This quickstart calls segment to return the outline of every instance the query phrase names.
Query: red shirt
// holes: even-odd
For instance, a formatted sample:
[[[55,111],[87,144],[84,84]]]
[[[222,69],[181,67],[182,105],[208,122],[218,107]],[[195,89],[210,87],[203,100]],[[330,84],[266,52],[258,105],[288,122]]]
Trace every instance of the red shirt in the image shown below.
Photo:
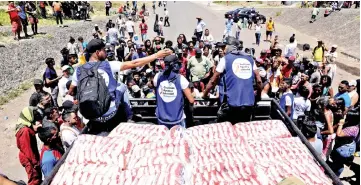
[[[118,10],[118,13],[122,13],[123,11],[123,7],[121,5]]]
[[[195,49],[191,50],[189,50],[189,56],[195,56],[196,54]]]
[[[8,12],[9,16],[10,16],[10,20],[13,21],[19,19],[18,11],[16,10],[14,11],[12,11]],[[10,6],[9,4],[8,9],[8,10],[16,8],[15,6]]]
[[[141,34],[146,34],[147,32],[148,27],[146,23],[142,23],[139,25],[140,31],[141,29]]]
[[[37,145],[37,142],[34,130],[26,126],[22,128],[16,133],[16,138],[17,146],[19,149],[19,159],[21,164],[24,164],[39,165],[40,161],[40,157]]]
[[[292,67],[290,67],[287,65],[285,66],[281,69],[281,73],[284,78],[290,78],[291,76],[292,71]]]
[[[187,64],[188,62],[186,58],[184,57],[182,57],[181,62],[182,65],[180,70],[179,71],[180,74],[186,77]]]

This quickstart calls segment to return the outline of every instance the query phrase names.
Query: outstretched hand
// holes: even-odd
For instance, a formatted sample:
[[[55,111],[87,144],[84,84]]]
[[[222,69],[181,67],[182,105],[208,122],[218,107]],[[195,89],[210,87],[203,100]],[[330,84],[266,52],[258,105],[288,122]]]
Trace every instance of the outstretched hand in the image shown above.
[[[168,49],[166,49],[158,51],[156,55],[157,55],[157,58],[163,58],[167,56],[172,54],[173,53],[172,50]]]

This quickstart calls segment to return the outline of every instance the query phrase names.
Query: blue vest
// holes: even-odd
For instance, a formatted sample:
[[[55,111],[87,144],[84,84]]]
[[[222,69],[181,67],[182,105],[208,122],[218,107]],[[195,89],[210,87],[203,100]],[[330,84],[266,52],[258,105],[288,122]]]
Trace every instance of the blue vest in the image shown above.
[[[280,99],[280,105],[283,110],[287,113],[286,104],[286,98],[287,96],[291,98],[291,102],[292,104],[291,109],[291,113],[290,118],[293,119],[294,105],[294,97],[292,93],[286,93],[288,94],[283,94]]]
[[[157,106],[156,110],[156,114],[158,119],[161,123],[168,124],[176,124],[182,121],[183,113],[184,102],[183,93],[180,82],[180,75],[173,72],[172,71],[168,77],[162,73],[159,74],[157,82],[156,93]]]
[[[102,70],[106,72],[109,78],[109,82],[108,87],[109,92],[112,98],[112,101],[115,101],[115,109],[111,107],[110,108],[108,112],[103,115],[102,117],[108,117],[108,119],[114,116],[114,112],[115,111],[117,110],[118,106],[119,106],[124,93],[126,90],[126,88],[116,88],[121,85],[119,84],[118,86],[118,82],[115,79],[112,72],[110,65],[108,61],[105,61],[101,63],[98,69]],[[83,65],[80,67],[85,67],[83,68],[88,69],[94,66],[95,62],[88,62]],[[76,70],[77,79],[81,78],[80,77],[80,69]],[[112,116],[110,117],[107,116],[111,115],[112,113]],[[113,111],[110,111],[111,110],[115,110]]]
[[[248,55],[245,55],[238,51],[233,51],[225,55],[225,76],[226,90],[227,90],[226,94],[227,100],[229,105],[233,107],[248,106],[253,106],[255,101],[255,97],[254,93],[253,84],[254,77],[253,66],[254,63],[252,57]]]

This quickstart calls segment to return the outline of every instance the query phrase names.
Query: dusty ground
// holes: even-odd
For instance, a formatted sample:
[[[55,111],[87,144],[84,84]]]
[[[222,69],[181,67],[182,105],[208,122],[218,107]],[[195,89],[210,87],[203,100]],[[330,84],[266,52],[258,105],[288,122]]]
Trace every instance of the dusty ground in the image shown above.
[[[195,17],[199,16],[203,17],[211,33],[218,42],[222,37],[224,29],[224,11],[231,8],[212,4],[211,7],[206,7],[206,2],[193,3],[185,2],[168,2],[168,7],[170,15],[169,21],[171,26],[164,29],[165,37],[170,40],[175,41],[177,37],[180,33],[184,33],[189,39],[193,33],[196,23]],[[16,148],[14,134],[14,127],[21,109],[28,104],[29,98],[34,89],[30,89],[23,94],[6,105],[0,110],[0,130],[3,134],[0,143],[2,149],[0,152],[0,165],[1,171],[10,177],[17,180],[20,179],[26,180],[26,175],[24,169],[20,164],[18,160],[18,149]],[[60,54],[57,50],[65,45],[69,36],[72,35],[76,37],[80,35],[89,39],[89,32],[95,22],[87,23],[70,24],[68,28],[62,29],[58,29],[54,27],[49,27],[49,33],[60,35],[66,40],[55,43],[59,46],[51,45],[50,50],[55,50],[48,54],[59,60]],[[289,38],[292,33],[296,33],[298,39],[306,42],[312,43],[314,38],[299,32],[294,32],[290,27],[277,24],[278,33],[284,42]],[[257,47],[253,44],[255,42],[254,35],[254,30],[242,30],[241,38],[244,42],[245,47],[254,47],[257,54],[263,49],[268,47],[268,43],[261,42],[261,46]],[[350,74],[342,69],[338,69],[333,87],[336,87],[339,82],[343,79],[356,79],[360,77]],[[38,43],[51,44],[44,41],[40,38],[30,41],[26,41],[29,48],[35,48]],[[154,16],[152,13],[147,22],[150,27],[148,37],[151,37],[155,35],[153,31]],[[100,25],[104,29],[105,21],[98,20],[96,23]],[[157,7],[157,13],[163,17],[163,11]],[[35,50],[40,55],[45,52],[51,51]],[[34,65],[31,63],[18,66],[20,67]],[[33,72],[30,77],[38,76],[36,72]],[[20,68],[14,68],[10,71],[16,72]],[[44,67],[41,60],[37,65]],[[30,73],[32,71],[28,69],[26,72]],[[352,174],[350,171],[344,174]],[[17,46],[21,47],[22,43]],[[18,62],[20,59],[13,62]],[[24,58],[28,58],[23,55]]]

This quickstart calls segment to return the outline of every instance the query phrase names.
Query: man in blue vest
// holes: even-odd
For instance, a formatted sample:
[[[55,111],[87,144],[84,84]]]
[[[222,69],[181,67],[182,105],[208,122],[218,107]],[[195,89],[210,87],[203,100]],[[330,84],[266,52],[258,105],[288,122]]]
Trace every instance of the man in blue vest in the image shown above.
[[[109,109],[105,114],[98,118],[91,120],[90,119],[88,124],[95,133],[106,131],[111,131],[115,127],[121,122],[124,122],[130,119],[131,114],[130,107],[130,103],[126,101],[128,100],[127,93],[125,93],[126,89],[125,85],[117,82],[114,77],[114,74],[118,73],[118,74],[122,71],[143,66],[159,58],[163,58],[173,53],[169,50],[162,50],[152,55],[142,58],[127,62],[110,62],[106,61],[107,54],[105,49],[105,45],[101,39],[92,39],[88,44],[86,49],[91,56],[88,62],[80,67],[89,68],[95,65],[96,62],[102,62],[98,69],[99,74],[103,77],[110,93],[113,94]],[[73,95],[74,90],[77,85],[80,74],[78,67],[74,73],[71,85],[69,89],[68,94]]]
[[[280,84],[280,90],[282,93],[282,95],[280,99],[280,105],[281,107],[291,119],[293,118],[294,106],[294,96],[291,90],[292,80],[291,78],[285,78]]]
[[[228,104],[228,108],[223,107],[223,115],[219,116],[225,119],[221,121],[228,121],[234,124],[239,122],[243,122],[250,121],[255,100],[255,95],[253,85],[253,81],[256,80],[258,96],[260,95],[262,84],[261,78],[252,56],[238,50],[237,49],[240,43],[235,37],[226,37],[226,55],[220,61],[216,68],[216,71],[207,85],[203,93],[203,97],[207,98],[211,89],[212,89],[218,84],[220,80],[221,74],[225,74],[224,75],[225,96],[223,100],[223,104]]]
[[[156,97],[157,103],[156,114],[158,119],[158,123],[166,126],[170,128],[175,125],[181,125],[182,127],[186,127],[185,122],[186,117],[184,113],[184,99],[183,94],[185,95],[191,105],[194,103],[194,99],[191,93],[188,80],[183,76],[177,73],[181,66],[179,59],[176,55],[171,55],[164,58],[165,67],[164,71],[156,74],[153,80],[154,85],[156,88]]]

